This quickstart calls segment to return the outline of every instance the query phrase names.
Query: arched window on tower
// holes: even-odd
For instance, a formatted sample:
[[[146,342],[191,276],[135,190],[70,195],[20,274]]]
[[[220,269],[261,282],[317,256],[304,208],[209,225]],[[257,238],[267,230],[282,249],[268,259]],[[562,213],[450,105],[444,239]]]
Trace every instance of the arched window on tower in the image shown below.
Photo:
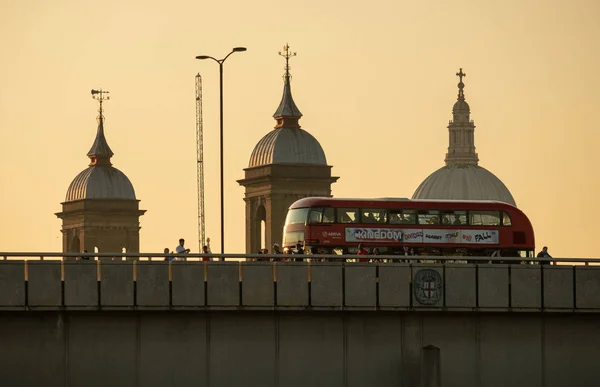
[[[79,237],[76,235],[75,235],[71,242],[68,252],[81,252],[80,241]]]
[[[266,244],[266,222],[267,221],[263,220],[261,222],[261,244],[260,248],[263,249],[265,248]]]
[[[266,211],[265,207],[261,203],[258,207],[256,211],[256,221],[255,226],[258,234],[254,240],[255,242],[256,250],[260,249],[264,249],[266,246],[266,237],[267,232],[266,225]],[[254,254],[258,251],[253,251]]]

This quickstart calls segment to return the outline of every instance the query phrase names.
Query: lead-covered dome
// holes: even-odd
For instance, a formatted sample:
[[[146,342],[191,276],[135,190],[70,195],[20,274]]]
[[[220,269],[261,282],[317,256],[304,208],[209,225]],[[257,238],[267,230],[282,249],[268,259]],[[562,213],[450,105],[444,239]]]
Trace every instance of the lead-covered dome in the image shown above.
[[[273,130],[263,137],[256,145],[251,155],[249,163],[249,167],[254,167],[269,164],[306,164],[327,165],[326,157],[322,147],[319,143],[311,134],[304,130],[299,128],[291,128],[281,127]]]
[[[460,200],[495,200],[504,202],[516,206],[515,200],[509,190],[501,180],[492,173],[486,169],[477,165],[447,165],[434,172],[423,181],[416,190],[413,195],[412,199],[437,199]]]
[[[111,166],[90,166],[77,175],[71,183],[67,191],[65,201],[73,201],[87,199],[117,199],[136,200],[134,188],[127,176],[119,170]]]
[[[453,108],[453,112],[465,111],[470,112],[470,107],[467,102],[463,99],[459,99],[454,105]]]
[[[102,112],[102,103],[103,97],[100,97],[100,108],[99,112],[97,133],[94,142],[87,155],[91,160],[88,168],[79,173],[72,181],[67,191],[65,201],[66,202],[88,199],[106,199],[129,200],[136,200],[135,192],[132,184],[126,175],[119,170],[113,167],[110,160],[113,155],[113,153],[106,140],[103,127],[104,119]]]
[[[488,170],[478,165],[479,159],[475,150],[474,139],[475,124],[470,118],[470,108],[465,99],[463,77],[467,75],[463,73],[461,67],[460,72],[456,74],[460,79],[458,86],[459,90],[457,101],[453,107],[453,119],[448,126],[449,132],[449,145],[445,160],[446,165],[429,175],[419,186],[413,194],[413,199],[463,200],[497,200],[516,206],[515,200],[509,190],[501,180]]]

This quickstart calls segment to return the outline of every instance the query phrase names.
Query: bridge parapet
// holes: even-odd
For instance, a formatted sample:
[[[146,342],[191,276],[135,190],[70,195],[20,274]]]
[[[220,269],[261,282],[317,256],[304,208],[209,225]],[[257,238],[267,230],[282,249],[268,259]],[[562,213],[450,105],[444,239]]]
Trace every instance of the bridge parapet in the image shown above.
[[[388,263],[382,264],[350,262],[197,262],[93,261],[28,261],[0,260],[0,310],[92,310],[113,309],[136,310],[332,310],[403,311],[410,310],[429,311],[596,312],[600,312],[600,266],[479,264]]]

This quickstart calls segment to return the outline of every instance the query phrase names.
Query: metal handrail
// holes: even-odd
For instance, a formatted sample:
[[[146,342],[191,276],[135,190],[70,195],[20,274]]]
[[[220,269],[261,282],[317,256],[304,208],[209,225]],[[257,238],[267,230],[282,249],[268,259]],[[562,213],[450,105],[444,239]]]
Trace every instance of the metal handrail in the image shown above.
[[[331,262],[364,259],[377,262],[385,260],[394,262],[407,261],[411,262],[418,261],[436,261],[431,263],[445,263],[449,261],[465,261],[483,263],[487,262],[496,263],[506,262],[535,263],[583,263],[587,265],[591,263],[600,264],[600,258],[533,258],[511,257],[485,257],[463,256],[414,256],[392,255],[362,255],[350,254],[346,255],[328,254],[203,254],[196,253],[182,254],[148,253],[85,253],[51,252],[0,252],[0,256],[4,260],[19,258],[26,258],[26,260],[43,260],[47,258],[60,258],[64,260],[68,258],[87,258],[92,261],[101,258],[123,258],[131,260],[143,260],[152,261],[152,257],[162,260],[167,256],[181,258],[185,261],[201,261],[204,257],[212,261],[244,261],[248,259],[259,260],[281,260],[308,259],[314,262],[325,259]]]

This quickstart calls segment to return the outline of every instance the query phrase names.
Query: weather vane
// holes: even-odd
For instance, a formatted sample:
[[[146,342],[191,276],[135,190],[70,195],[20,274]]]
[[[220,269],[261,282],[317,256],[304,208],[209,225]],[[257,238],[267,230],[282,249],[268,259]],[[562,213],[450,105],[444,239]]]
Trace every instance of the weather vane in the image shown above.
[[[103,120],[103,102],[104,100],[108,100],[111,98],[107,95],[104,95],[109,93],[109,91],[105,91],[101,89],[97,90],[92,88],[91,92],[92,96],[95,100],[99,101],[99,115],[98,119]]]
[[[297,55],[296,52],[290,52],[289,49],[289,44],[285,43],[287,44],[283,47],[283,52],[280,51],[278,54],[283,57],[284,57],[286,61],[285,72],[286,70],[285,76],[288,77],[290,76],[289,71],[290,70],[289,61],[290,58]]]

